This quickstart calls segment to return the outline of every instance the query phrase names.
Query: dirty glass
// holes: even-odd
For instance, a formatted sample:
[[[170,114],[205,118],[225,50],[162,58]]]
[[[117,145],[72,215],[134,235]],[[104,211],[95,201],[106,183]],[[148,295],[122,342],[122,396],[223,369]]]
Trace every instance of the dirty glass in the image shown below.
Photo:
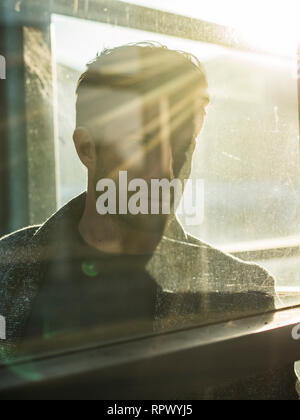
[[[75,121],[75,88],[78,77],[98,51],[128,43],[149,40],[157,41],[171,48],[182,50],[195,54],[205,66],[208,77],[211,101],[204,130],[200,136],[193,161],[192,179],[204,179],[205,186],[204,205],[205,210],[203,222],[196,226],[185,226],[186,231],[200,240],[226,252],[249,261],[255,261],[267,269],[276,278],[276,288],[281,298],[277,302],[278,306],[288,306],[299,302],[300,283],[298,277],[299,259],[297,249],[299,241],[299,125],[295,52],[288,57],[272,56],[238,51],[214,45],[132,29],[58,16],[53,16],[55,39],[55,59],[57,68],[60,172],[60,203],[66,203],[76,193],[83,191],[86,183],[85,172],[77,158],[71,139]],[[67,167],[65,161],[67,156],[72,156]],[[72,46],[76,43],[76,51]],[[184,226],[185,220],[180,218]]]
[[[76,152],[72,138],[76,123],[75,107],[77,82],[89,62],[104,50],[127,44],[149,41],[192,54],[201,62],[207,74],[209,100],[204,128],[195,141],[195,150],[181,151],[186,160],[182,174],[202,187],[201,203],[197,202],[200,220],[190,224],[191,214],[179,212],[169,218],[167,226],[152,256],[138,260],[137,275],[147,274],[147,290],[134,283],[131,270],[134,259],[110,258],[97,252],[83,244],[76,224],[60,222],[57,217],[37,232],[41,242],[43,263],[52,259],[49,243],[42,241],[55,224],[54,252],[61,259],[58,271],[50,271],[36,301],[41,306],[34,313],[34,322],[29,325],[31,338],[24,352],[53,351],[67,347],[80,348],[189,327],[230,320],[269,311],[271,320],[274,310],[300,303],[300,281],[298,271],[300,261],[299,162],[299,124],[296,45],[292,23],[283,47],[270,34],[260,42],[243,23],[246,12],[234,2],[214,2],[201,9],[202,3],[169,1],[132,1],[126,10],[132,12],[118,22],[118,16],[97,22],[88,13],[97,2],[64,2],[60,5],[55,0],[51,16],[51,45],[39,31],[25,27],[24,34],[27,81],[28,141],[30,153],[30,169],[36,176],[43,168],[32,157],[47,150],[56,167],[42,172],[51,187],[51,205],[41,206],[35,180],[31,179],[30,191],[34,191],[35,202],[31,222],[61,209],[71,200],[86,190],[87,173]],[[241,32],[248,48],[239,48],[239,41],[226,39],[226,28],[218,26],[209,34],[189,36],[180,25],[183,20],[179,15],[166,30],[155,22],[151,29],[140,8],[138,13],[132,8],[134,4],[154,8],[158,14],[163,10],[220,25],[228,25]],[[125,300],[131,298],[133,310],[144,310],[140,296],[153,293],[153,285],[159,289],[155,297],[155,315],[152,324],[139,319],[103,324],[102,316],[108,316],[111,302]],[[41,130],[37,129],[40,122],[35,91],[46,99],[48,116],[45,132],[53,138],[51,150],[37,147]],[[119,126],[113,127],[112,134],[126,126],[138,132],[142,129],[145,116],[142,112],[128,122],[121,116]],[[77,244],[84,253],[76,256],[76,263],[70,262],[65,243],[71,231],[67,246]],[[33,76],[41,66],[33,52],[37,46],[44,57],[42,78]],[[100,322],[83,312],[90,306],[98,311]],[[81,325],[83,329],[64,331],[68,320]],[[53,299],[54,315],[41,310],[44,303],[49,306],[49,298]],[[164,124],[167,111],[163,100],[160,104],[160,123]],[[75,290],[68,282],[59,281],[78,276]],[[51,71],[53,80],[52,91],[45,90]],[[275,28],[280,11],[275,9],[272,24]],[[194,188],[186,188],[184,197],[193,196]],[[114,280],[101,289],[105,276]],[[267,16],[268,8],[264,7],[260,25]],[[87,298],[84,306],[78,304],[83,295]],[[167,123],[161,135],[168,137]],[[58,214],[65,219],[68,209]],[[100,13],[112,13],[106,6]],[[126,102],[125,96],[120,93],[120,101]],[[131,101],[139,104],[133,93]],[[74,300],[63,300],[69,294]],[[161,12],[162,21],[169,19]],[[61,312],[69,319],[60,319]],[[203,21],[192,24],[201,27]],[[256,15],[253,4],[252,15]]]

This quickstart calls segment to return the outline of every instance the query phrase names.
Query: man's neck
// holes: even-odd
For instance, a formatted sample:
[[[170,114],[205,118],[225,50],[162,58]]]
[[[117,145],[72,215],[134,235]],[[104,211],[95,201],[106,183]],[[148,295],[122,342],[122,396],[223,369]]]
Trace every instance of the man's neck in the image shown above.
[[[102,216],[97,213],[96,208],[96,197],[92,194],[87,193],[85,209],[79,224],[79,232],[85,243],[97,250],[108,254],[127,255],[152,255],[161,239],[161,235],[156,233],[137,231],[115,217],[110,215]]]

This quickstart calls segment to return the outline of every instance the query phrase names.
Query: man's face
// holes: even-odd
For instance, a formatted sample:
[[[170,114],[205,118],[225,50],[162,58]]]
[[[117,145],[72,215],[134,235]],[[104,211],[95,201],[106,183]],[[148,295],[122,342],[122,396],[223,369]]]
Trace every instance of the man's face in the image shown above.
[[[101,142],[98,152],[98,162],[95,183],[104,178],[113,180],[117,188],[117,208],[119,208],[118,201],[120,190],[126,187],[119,182],[120,171],[127,173],[128,184],[135,179],[144,180],[148,187],[147,196],[143,198],[149,203],[149,214],[134,215],[130,214],[119,216],[123,221],[140,230],[160,232],[164,229],[168,215],[162,213],[164,199],[174,203],[174,189],[171,189],[171,197],[160,194],[159,202],[154,204],[159,207],[159,214],[151,214],[152,205],[157,198],[151,191],[152,180],[166,180],[170,182],[179,176],[180,170],[186,162],[186,151],[196,147],[196,143],[191,147],[191,143],[195,137],[195,126],[198,135],[202,129],[206,114],[207,94],[205,89],[199,89],[196,95],[195,106],[195,120],[189,125],[175,127],[176,136],[171,135],[174,128],[170,124],[172,113],[167,98],[162,97],[159,104],[146,104],[141,96],[131,92],[123,92],[117,91],[113,92],[115,104],[121,104],[117,109],[116,118],[109,118],[102,131]],[[128,202],[135,192],[126,191]],[[187,165],[191,166],[191,160]]]

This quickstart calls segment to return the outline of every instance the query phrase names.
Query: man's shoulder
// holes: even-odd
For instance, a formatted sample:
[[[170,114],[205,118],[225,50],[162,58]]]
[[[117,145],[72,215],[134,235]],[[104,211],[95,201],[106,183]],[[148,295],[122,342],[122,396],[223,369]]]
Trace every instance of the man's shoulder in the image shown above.
[[[162,318],[166,318],[170,325],[184,325],[195,322],[199,326],[199,321],[204,323],[217,322],[233,319],[243,316],[248,316],[260,313],[272,311],[277,307],[278,301],[275,289],[275,280],[265,269],[254,263],[245,262],[187,234],[184,241],[173,241],[179,248],[178,265],[174,268],[179,270],[183,260],[187,260],[184,268],[186,275],[187,290],[174,290],[173,286],[163,287],[158,302]],[[190,247],[190,252],[184,251],[183,247]],[[185,273],[180,270],[179,279]],[[177,318],[180,313],[182,318]]]
[[[16,245],[17,244],[26,242],[31,239],[40,227],[39,225],[35,226],[29,226],[4,236],[0,238],[0,250],[3,249],[12,247]]]
[[[28,245],[39,228],[39,226],[30,226],[4,236],[0,240],[0,270],[4,271],[10,266],[15,265],[18,261],[27,245]]]
[[[205,246],[205,251],[206,261],[213,273],[216,280],[221,280],[229,276],[234,280],[240,281],[244,286],[248,285],[251,291],[251,284],[255,289],[258,285],[262,288],[267,290],[271,290],[275,288],[275,281],[271,274],[265,269],[256,263],[242,260],[234,256],[212,246],[202,242],[198,239],[188,234],[188,243],[194,246],[198,246],[202,251]]]

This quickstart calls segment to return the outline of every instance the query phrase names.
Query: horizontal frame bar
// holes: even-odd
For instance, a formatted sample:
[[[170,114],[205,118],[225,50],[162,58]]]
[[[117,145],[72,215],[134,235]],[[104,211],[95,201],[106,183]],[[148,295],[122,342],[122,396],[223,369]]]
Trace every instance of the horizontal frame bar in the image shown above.
[[[292,331],[300,322],[300,307],[275,313],[246,318],[237,321],[165,334],[119,344],[106,346],[38,360],[34,365],[42,378],[34,382],[15,374],[16,371],[25,371],[33,361],[20,363],[13,367],[1,367],[0,398],[9,398],[14,396],[37,395],[42,398],[59,395],[59,391],[65,383],[72,397],[84,391],[83,383],[96,383],[100,398],[104,396],[107,389],[113,390],[115,399],[129,398],[135,395],[137,399],[169,397],[171,392],[179,392],[185,390],[186,385],[177,378],[188,377],[189,383],[199,389],[235,381],[256,374],[262,374],[268,369],[280,368],[298,360],[300,356],[300,342],[292,338]],[[161,384],[161,380],[165,381],[162,389],[166,391],[166,395],[158,394],[155,385]],[[137,376],[142,379],[143,384],[136,384]],[[146,387],[141,390],[139,386]]]
[[[272,259],[285,258],[300,257],[300,246],[292,246],[290,247],[282,247],[267,249],[261,249],[246,251],[239,251],[231,252],[232,255],[238,258],[249,261],[266,260]]]
[[[143,30],[186,39],[203,42],[250,52],[267,54],[275,56],[275,54],[254,46],[247,42],[239,31],[225,26],[189,17],[168,12],[136,5],[117,0],[45,0],[42,2],[39,0],[28,0],[21,2],[18,0],[1,0],[4,2],[3,7],[7,10],[2,18],[18,20],[26,24],[36,22],[34,23],[39,24],[45,20],[49,19],[49,14],[59,14],[67,16],[125,27]]]

